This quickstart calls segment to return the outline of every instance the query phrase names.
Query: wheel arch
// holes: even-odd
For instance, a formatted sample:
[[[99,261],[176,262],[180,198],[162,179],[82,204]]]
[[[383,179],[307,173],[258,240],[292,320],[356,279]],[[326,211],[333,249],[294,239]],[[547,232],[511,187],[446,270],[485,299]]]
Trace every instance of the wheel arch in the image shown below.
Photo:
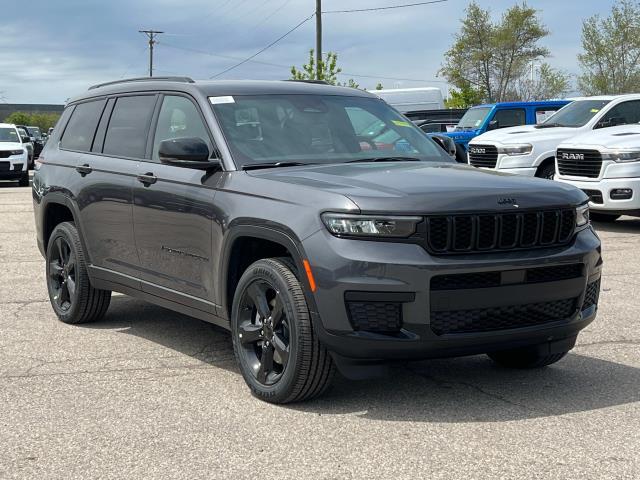
[[[539,157],[543,159],[537,163],[536,167],[536,177],[540,173],[543,168],[550,164],[553,164],[555,169],[555,154],[551,155],[547,154]]]
[[[220,315],[230,319],[230,314],[235,288],[241,275],[251,263],[262,258],[270,258],[274,256],[290,256],[299,272],[305,272],[303,260],[306,258],[301,243],[293,233],[285,226],[271,224],[267,226],[251,224],[232,225],[225,237],[225,241],[222,250],[222,263],[219,274],[219,296],[221,308]],[[299,279],[303,286],[303,290],[310,310],[317,311],[308,280],[306,276],[298,273]],[[256,246],[266,247],[264,251],[251,253]]]
[[[90,264],[90,253],[87,248],[79,219],[80,217],[78,208],[72,200],[66,195],[56,192],[52,192],[43,197],[40,207],[42,211],[41,221],[42,241],[43,248],[45,252],[47,247],[50,236],[57,225],[65,221],[72,221],[78,231],[85,256]]]

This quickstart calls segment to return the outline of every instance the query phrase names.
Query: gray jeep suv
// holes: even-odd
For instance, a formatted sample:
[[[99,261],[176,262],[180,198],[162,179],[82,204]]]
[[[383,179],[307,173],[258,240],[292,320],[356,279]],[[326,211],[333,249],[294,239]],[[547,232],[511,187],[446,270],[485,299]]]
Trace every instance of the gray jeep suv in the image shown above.
[[[106,313],[112,291],[122,292],[229,329],[240,370],[255,396],[270,402],[283,403],[309,399],[325,391],[336,368],[349,377],[370,375],[388,361],[485,353],[504,366],[519,368],[541,367],[558,361],[574,346],[578,332],[595,319],[601,274],[600,241],[588,223],[587,196],[576,188],[558,183],[483,171],[453,162],[430,138],[383,101],[365,91],[311,83],[248,81],[196,82],[186,77],[125,80],[96,86],[69,102],[36,166],[33,190],[38,245],[46,260],[46,279],[52,306],[61,321],[74,324],[98,320]]]

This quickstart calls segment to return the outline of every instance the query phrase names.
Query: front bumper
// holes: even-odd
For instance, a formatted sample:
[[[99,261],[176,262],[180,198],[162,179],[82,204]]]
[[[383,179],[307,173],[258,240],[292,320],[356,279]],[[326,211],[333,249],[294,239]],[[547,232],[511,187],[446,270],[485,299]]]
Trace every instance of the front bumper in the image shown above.
[[[419,245],[339,239],[322,230],[303,241],[318,287],[313,297],[315,304],[312,313],[320,339],[334,354],[353,359],[376,359],[387,360],[429,358],[467,355],[534,345],[550,345],[574,340],[577,333],[595,318],[597,306],[582,309],[587,285],[599,280],[601,272],[600,240],[590,228],[578,233],[569,246],[527,251],[475,254],[437,257],[430,255]],[[525,269],[552,266],[566,266],[580,263],[583,267],[581,278],[573,280],[571,298],[575,297],[575,309],[570,316],[542,324],[469,333],[435,333],[431,320],[434,310],[449,302],[452,308],[472,309],[475,301],[484,307],[518,305],[520,298],[528,298],[524,303],[543,302],[561,297],[567,282],[538,283],[529,285],[502,285],[494,287],[433,294],[430,281],[436,276],[472,273],[507,272],[506,276],[517,275]],[[390,294],[405,296],[402,302],[402,331],[394,334],[373,333],[355,329],[347,311],[346,298],[352,292],[369,293],[384,299]]]
[[[595,212],[599,211],[618,214],[640,215],[640,168],[634,164],[608,164],[604,163],[600,177],[589,180],[563,177],[556,174],[555,180],[572,185],[585,191],[590,197],[589,208]],[[627,199],[619,199],[611,198],[612,191],[621,189],[632,189],[632,196]],[[612,177],[607,179],[605,175]],[[626,177],[621,175],[630,175]]]
[[[26,153],[22,155],[15,155],[5,158],[0,159],[0,179],[4,180],[9,179],[15,179],[19,178],[27,171],[28,165],[27,166],[28,158]]]

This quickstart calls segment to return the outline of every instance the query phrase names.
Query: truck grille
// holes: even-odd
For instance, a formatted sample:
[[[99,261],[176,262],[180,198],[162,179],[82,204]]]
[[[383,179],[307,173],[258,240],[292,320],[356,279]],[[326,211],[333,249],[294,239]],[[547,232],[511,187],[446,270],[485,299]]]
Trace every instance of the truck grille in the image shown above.
[[[0,158],[7,158],[11,156],[11,151],[6,150],[4,151],[0,151]]]
[[[498,155],[496,146],[491,145],[469,145],[469,160],[470,164],[476,167],[492,168],[496,168],[497,157]]]
[[[555,209],[551,210],[528,212],[488,214],[433,216],[427,217],[426,236],[427,249],[433,254],[446,254],[484,252],[494,250],[510,250],[561,245],[568,243],[573,236],[575,225],[575,209]]]
[[[467,333],[483,332],[540,325],[551,322],[568,319],[576,312],[576,298],[555,301],[478,309],[442,311],[431,312],[431,329],[436,335]]]
[[[574,150],[558,149],[556,157],[558,165],[558,170],[561,175],[570,176],[594,178],[598,178],[600,174],[602,164],[602,160],[600,152],[593,150]]]

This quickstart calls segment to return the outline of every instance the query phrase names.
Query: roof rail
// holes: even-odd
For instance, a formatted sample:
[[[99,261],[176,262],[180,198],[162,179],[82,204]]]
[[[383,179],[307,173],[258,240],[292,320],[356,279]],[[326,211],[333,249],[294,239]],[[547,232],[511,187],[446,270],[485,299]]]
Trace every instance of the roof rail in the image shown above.
[[[284,81],[307,83],[315,84],[330,85],[329,83],[324,80],[306,79],[288,79]]]
[[[159,81],[179,82],[184,83],[195,83],[195,81],[189,77],[173,76],[166,76],[162,77],[139,77],[119,80],[107,82],[90,86],[88,90],[95,89],[107,86],[119,84],[124,83],[136,82]]]

